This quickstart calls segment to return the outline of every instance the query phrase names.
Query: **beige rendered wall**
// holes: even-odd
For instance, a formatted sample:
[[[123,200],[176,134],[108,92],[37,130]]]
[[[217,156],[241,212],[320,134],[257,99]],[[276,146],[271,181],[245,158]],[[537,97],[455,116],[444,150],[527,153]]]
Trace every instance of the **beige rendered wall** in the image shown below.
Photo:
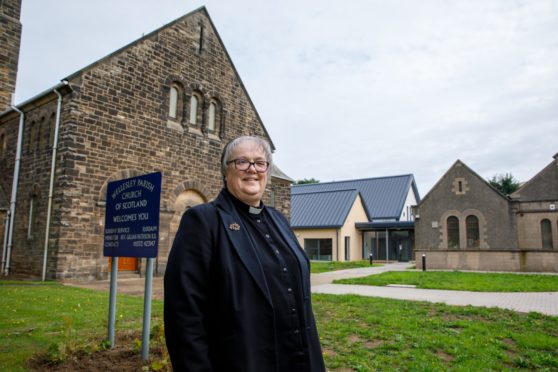
[[[332,261],[337,261],[337,247],[342,248],[338,243],[336,231],[337,233],[338,229],[293,229],[296,236],[300,245],[304,248],[304,239],[332,239]]]
[[[360,195],[358,195],[346,219],[345,224],[341,227],[339,237],[339,261],[345,261],[345,248],[344,243],[346,235],[350,237],[350,252],[349,256],[350,261],[361,260],[362,258],[362,233],[355,228],[355,222],[368,222],[368,220]]]

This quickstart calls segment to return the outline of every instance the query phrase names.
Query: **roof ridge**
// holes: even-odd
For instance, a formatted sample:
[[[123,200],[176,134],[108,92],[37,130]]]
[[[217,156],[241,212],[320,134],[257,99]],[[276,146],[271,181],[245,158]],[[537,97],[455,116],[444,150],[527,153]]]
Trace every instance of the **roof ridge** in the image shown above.
[[[358,192],[360,191],[356,188],[345,188],[347,189],[329,190],[311,191],[305,192],[291,194],[294,196],[297,195],[304,195],[317,194],[326,193],[345,192]]]
[[[353,179],[337,181],[320,182],[316,183],[306,184],[294,184],[290,186],[294,187],[306,187],[318,185],[330,184],[346,182],[366,181],[369,180],[377,180],[391,178],[413,177],[413,173],[409,173],[407,174],[395,175],[391,176],[387,176],[373,177],[357,179]]]

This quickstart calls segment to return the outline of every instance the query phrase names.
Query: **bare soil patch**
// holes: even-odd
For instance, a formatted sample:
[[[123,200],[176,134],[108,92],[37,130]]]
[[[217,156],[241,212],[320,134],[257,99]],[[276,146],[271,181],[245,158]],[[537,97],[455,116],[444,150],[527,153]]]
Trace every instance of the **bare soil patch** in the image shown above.
[[[150,351],[150,360],[144,362],[141,357],[141,351],[134,348],[134,340],[141,339],[141,335],[139,332],[117,335],[116,346],[110,349],[87,352],[83,350],[78,350],[65,357],[63,361],[58,362],[54,362],[48,354],[37,355],[28,362],[28,367],[30,371],[54,371],[59,372],[82,371],[116,371],[120,372],[149,370],[154,370],[151,365],[154,361],[160,361],[163,357],[162,350],[158,347],[152,347]],[[171,371],[170,366],[163,365],[159,364],[158,371]]]

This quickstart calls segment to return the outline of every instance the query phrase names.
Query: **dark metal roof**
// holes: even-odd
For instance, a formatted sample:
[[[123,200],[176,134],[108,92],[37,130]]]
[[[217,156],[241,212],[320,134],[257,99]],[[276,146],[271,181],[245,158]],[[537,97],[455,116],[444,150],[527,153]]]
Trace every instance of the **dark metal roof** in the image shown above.
[[[412,174],[404,175],[333,182],[297,185],[291,185],[291,197],[293,201],[300,194],[315,193],[327,191],[332,191],[351,190],[356,189],[361,195],[365,209],[370,220],[377,219],[399,219],[410,189],[412,187],[418,204],[421,200]],[[297,211],[298,207],[303,207],[294,203],[291,205],[292,213],[307,213],[304,211]],[[323,204],[315,208],[323,208]]]
[[[353,189],[339,190],[291,194],[291,226],[294,228],[317,228],[340,227],[343,225],[352,206],[358,194],[357,190]]]
[[[414,229],[414,221],[386,221],[384,222],[359,222],[355,223],[355,227],[360,230],[377,230],[382,229],[380,230],[389,229]]]

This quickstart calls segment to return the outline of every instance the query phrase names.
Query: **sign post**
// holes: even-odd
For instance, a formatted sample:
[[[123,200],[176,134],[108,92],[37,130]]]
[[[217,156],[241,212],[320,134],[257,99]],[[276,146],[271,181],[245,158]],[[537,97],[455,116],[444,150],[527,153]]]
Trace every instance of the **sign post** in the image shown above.
[[[110,182],[107,187],[104,239],[104,256],[111,257],[111,283],[109,307],[109,341],[114,347],[114,328],[116,308],[116,281],[118,269],[118,257],[147,257],[147,268],[144,298],[144,318],[142,350],[142,358],[147,361],[149,348],[149,335],[151,304],[151,294],[153,270],[153,258],[157,256],[157,252],[159,237],[159,217],[162,174],[157,172],[136,177]]]

